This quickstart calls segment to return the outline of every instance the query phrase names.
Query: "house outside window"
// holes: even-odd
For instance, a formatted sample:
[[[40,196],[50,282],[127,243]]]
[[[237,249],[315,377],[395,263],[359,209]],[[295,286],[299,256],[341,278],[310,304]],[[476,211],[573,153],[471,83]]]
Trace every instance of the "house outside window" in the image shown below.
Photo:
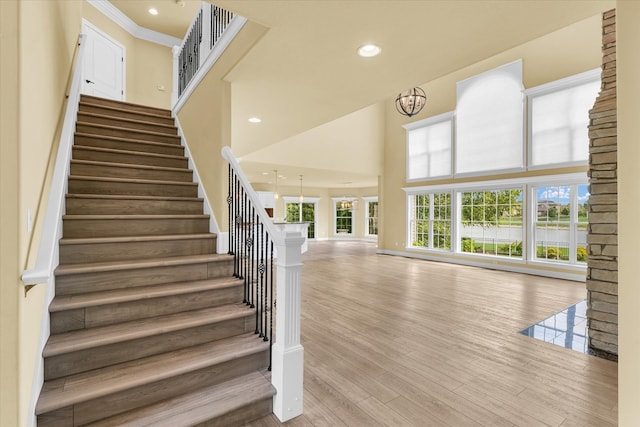
[[[533,192],[535,199],[535,225],[534,229],[535,259],[553,262],[575,264],[585,264],[587,260],[588,196],[588,184],[556,185],[533,186]]]

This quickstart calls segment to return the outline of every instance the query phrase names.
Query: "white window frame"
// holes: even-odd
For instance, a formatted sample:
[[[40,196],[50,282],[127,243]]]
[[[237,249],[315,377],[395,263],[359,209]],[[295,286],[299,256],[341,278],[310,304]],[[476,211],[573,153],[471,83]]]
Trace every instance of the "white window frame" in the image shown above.
[[[285,196],[282,197],[284,204],[284,211],[285,213],[284,218],[286,222],[286,209],[287,203],[294,203],[299,204],[300,213],[300,217],[299,221],[301,221],[302,215],[302,203],[314,203],[314,223],[313,221],[315,227],[314,232],[314,238],[309,240],[317,240],[318,220],[318,205],[320,198],[316,197],[306,197],[306,195],[301,203],[300,196]]]
[[[536,198],[532,192],[534,187],[547,186],[569,185],[573,184],[582,185],[588,183],[586,172],[494,180],[445,184],[404,188],[406,200],[406,241],[405,250],[424,252],[434,255],[433,259],[438,259],[437,254],[449,253],[449,260],[464,258],[479,261],[456,261],[462,264],[490,267],[495,266],[495,261],[499,260],[516,265],[520,264],[541,267],[553,267],[575,272],[579,274],[586,271],[586,263],[578,263],[572,264],[564,262],[560,263],[552,261],[535,259],[535,248],[534,233],[536,209],[534,205]],[[460,243],[461,193],[469,191],[489,191],[515,188],[523,188],[523,254],[522,259],[502,256],[461,252]],[[451,224],[451,251],[411,246],[411,196],[419,194],[434,193],[444,193],[452,191]]]
[[[374,202],[378,203],[378,215],[379,215],[379,201],[377,196],[372,196],[370,197],[363,197],[365,208],[365,221],[364,225],[365,229],[365,236],[368,237],[372,237],[377,238],[379,234],[370,234],[369,231],[369,204],[373,202]],[[379,220],[379,216],[377,217]]]
[[[457,104],[454,116],[454,125],[453,148],[452,152],[453,158],[453,177],[458,178],[484,177],[495,175],[500,175],[509,173],[522,172],[526,170],[526,152],[527,154],[525,136],[526,136],[527,118],[525,110],[526,103],[525,102],[524,88],[521,77],[520,82],[522,89],[522,126],[519,137],[520,147],[520,156],[519,165],[513,167],[494,169],[471,172],[458,172],[458,153],[459,149],[458,142],[458,130],[460,123],[458,116],[458,108]],[[511,68],[520,65],[520,75],[522,75],[522,60],[519,59],[472,76],[457,82],[457,88],[473,79],[478,79],[490,74],[498,72],[502,69]],[[456,95],[456,104],[458,99],[458,95]]]
[[[457,228],[454,222],[454,206],[456,206],[454,200],[455,194],[450,190],[438,191],[436,190],[423,192],[412,192],[407,195],[407,240],[407,248],[422,251],[453,252],[455,243],[454,237]],[[434,232],[434,194],[449,194],[451,203],[450,208],[450,249],[439,248],[435,248],[433,244]],[[427,219],[428,227],[428,243],[426,247],[422,246],[413,246],[412,241],[411,224],[413,213],[411,198],[415,196],[429,196],[429,218]]]
[[[588,179],[585,174],[573,174],[567,175],[565,179],[563,175],[556,175],[553,180],[549,177],[531,184],[529,187],[529,199],[531,200],[529,212],[529,219],[531,226],[529,227],[530,237],[527,247],[530,254],[529,263],[533,265],[547,266],[576,267],[582,267],[586,269],[587,263],[579,263],[577,260],[577,246],[578,204],[578,194],[577,187],[580,185],[588,185]],[[570,234],[569,241],[569,250],[570,256],[568,261],[541,259],[537,258],[535,231],[537,216],[537,188],[547,186],[555,187],[562,186],[566,186],[573,187],[571,193],[570,219],[569,230]]]
[[[332,197],[333,207],[333,222],[332,235],[335,237],[353,237],[356,233],[356,224],[354,212],[353,207],[351,210],[351,233],[343,233],[341,234],[337,233],[337,203],[344,201],[350,201],[353,203],[357,203],[357,198],[353,197]]]
[[[454,111],[445,113],[403,125],[406,136],[405,148],[406,154],[406,182],[417,182],[449,178],[453,176],[454,164],[453,164],[455,144],[454,131]],[[431,176],[422,176],[414,178],[410,178],[410,167],[411,157],[409,149],[409,143],[410,131],[442,123],[447,121],[450,122],[451,131],[450,146],[451,153],[449,161],[450,174]]]
[[[483,257],[488,257],[496,259],[507,260],[515,262],[525,262],[527,259],[527,224],[526,220],[527,198],[527,193],[526,184],[518,180],[502,180],[500,185],[494,181],[487,181],[475,183],[466,186],[463,184],[455,190],[455,194],[457,206],[455,207],[456,213],[456,243],[455,252],[464,256]],[[461,242],[462,236],[459,228],[462,226],[461,220],[462,214],[462,193],[467,192],[485,192],[500,191],[502,190],[521,190],[522,198],[522,224],[521,228],[522,240],[522,255],[520,258],[501,255],[484,254],[478,254],[470,252],[463,252],[461,249]]]
[[[533,153],[533,118],[532,120],[533,108],[532,106],[534,98],[569,89],[573,87],[582,85],[596,81],[600,81],[601,77],[601,69],[598,68],[530,88],[524,91],[527,101],[527,114],[526,118],[527,140],[527,170],[534,170],[554,169],[567,167],[584,166],[588,164],[588,159],[581,161],[562,162],[549,164],[532,165]]]

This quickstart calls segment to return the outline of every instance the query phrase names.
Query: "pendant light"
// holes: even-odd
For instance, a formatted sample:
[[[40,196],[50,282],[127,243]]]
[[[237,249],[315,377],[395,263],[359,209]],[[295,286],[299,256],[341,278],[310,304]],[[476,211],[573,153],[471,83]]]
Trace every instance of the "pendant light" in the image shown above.
[[[409,117],[418,114],[426,104],[426,94],[422,88],[418,87],[415,87],[407,91],[399,93],[395,101],[396,108],[398,112]]]
[[[300,194],[299,199],[301,203],[302,203],[304,199],[303,194],[302,187],[302,183],[303,175],[300,175]]]

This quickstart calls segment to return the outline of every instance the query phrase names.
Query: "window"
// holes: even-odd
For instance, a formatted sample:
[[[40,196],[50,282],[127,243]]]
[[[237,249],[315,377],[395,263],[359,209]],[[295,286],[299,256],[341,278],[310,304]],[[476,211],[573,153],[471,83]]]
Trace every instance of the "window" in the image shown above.
[[[432,193],[430,194],[418,194],[411,196],[410,207],[411,211],[410,224],[410,245],[413,247],[421,247],[434,249],[451,250],[451,193]]]
[[[304,222],[308,223],[307,233],[307,237],[311,239],[315,238],[315,221],[316,223],[315,215],[318,198],[306,198],[305,196],[304,202],[300,202],[298,197],[286,197],[284,198],[286,209],[286,215],[285,220],[292,223],[297,222]]]
[[[315,219],[316,203],[312,202],[306,202],[302,204],[302,221],[308,223],[307,238],[311,239],[315,238]]]
[[[366,235],[373,236],[378,236],[378,202],[377,197],[374,198],[365,198],[366,204]]]
[[[287,202],[286,205],[286,222],[300,222],[301,218],[300,217],[300,203],[298,202]]]
[[[588,184],[574,184],[572,185],[556,185],[538,186],[533,188],[536,204],[534,236],[535,246],[535,259],[547,261],[584,264],[587,260],[587,238],[588,212]]]
[[[558,167],[558,164],[586,163],[588,159],[589,136],[588,135],[589,111],[593,106],[600,88],[600,70],[598,69],[527,90],[529,109],[529,131],[530,149],[529,166],[534,167]]]
[[[335,211],[335,231],[334,229],[336,235],[349,235],[353,234],[353,216],[351,208],[352,207],[345,204],[340,201],[334,201]]]
[[[522,79],[522,61],[517,61],[472,77],[457,83],[455,174],[479,174],[494,171],[503,171],[523,168],[524,152],[523,130],[524,120],[524,103]]]
[[[407,130],[407,181],[412,181],[431,178],[451,176],[452,170],[452,119],[453,113],[447,113],[404,126]]]
[[[472,191],[460,193],[461,219],[460,235],[461,239],[460,250],[463,252],[522,258],[523,238],[523,189],[505,189],[486,191]]]

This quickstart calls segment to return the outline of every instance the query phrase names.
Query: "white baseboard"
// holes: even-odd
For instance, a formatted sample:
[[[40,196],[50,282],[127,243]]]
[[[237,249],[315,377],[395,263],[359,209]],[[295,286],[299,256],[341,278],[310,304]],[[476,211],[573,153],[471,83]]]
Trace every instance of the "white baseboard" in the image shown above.
[[[472,261],[466,259],[446,258],[439,257],[427,254],[395,251],[384,249],[378,249],[377,254],[399,256],[430,261],[451,263],[452,264],[463,265],[519,273],[548,277],[581,282],[585,282],[585,273],[576,273],[545,270],[529,267],[524,264],[522,266],[502,264],[497,264],[492,262]]]

